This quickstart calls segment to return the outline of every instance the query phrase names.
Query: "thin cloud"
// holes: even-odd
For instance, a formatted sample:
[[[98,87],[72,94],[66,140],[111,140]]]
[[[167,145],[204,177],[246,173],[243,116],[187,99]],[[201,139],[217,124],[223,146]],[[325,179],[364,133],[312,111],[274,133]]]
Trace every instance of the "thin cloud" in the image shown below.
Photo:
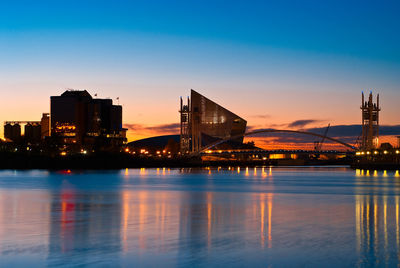
[[[288,128],[302,128],[306,126],[311,124],[316,123],[322,122],[322,120],[308,119],[306,120],[298,120],[294,121],[286,126],[290,127]]]
[[[259,125],[255,125],[253,126],[247,126],[246,128],[246,132],[252,132],[257,130],[264,129],[263,126]]]
[[[249,117],[253,118],[262,119],[267,119],[271,118],[271,116],[267,114],[262,114],[260,115],[250,115]]]

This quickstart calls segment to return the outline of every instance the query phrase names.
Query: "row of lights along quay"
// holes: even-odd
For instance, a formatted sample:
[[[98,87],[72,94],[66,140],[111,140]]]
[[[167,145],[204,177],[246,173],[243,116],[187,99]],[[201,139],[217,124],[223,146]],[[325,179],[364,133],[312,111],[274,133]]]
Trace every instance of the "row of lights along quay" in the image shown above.
[[[112,100],[97,98],[97,94],[93,96],[85,90],[67,90],[59,96],[50,96],[50,113],[43,113],[42,118],[36,121],[5,121],[4,126],[4,141],[0,140],[1,161],[0,168],[20,167],[27,168],[55,168],[67,166],[73,166],[85,168],[96,168],[152,166],[172,166],[267,165],[288,165],[351,164],[356,168],[398,168],[400,163],[400,144],[396,149],[389,143],[379,144],[379,114],[381,110],[378,94],[375,104],[372,93],[366,101],[363,93],[361,102],[362,120],[360,142],[356,147],[334,138],[328,137],[329,125],[324,135],[298,130],[262,130],[261,132],[272,132],[308,135],[314,136],[314,150],[266,150],[256,147],[253,142],[243,142],[246,135],[260,134],[260,131],[246,132],[247,122],[246,120],[193,90],[185,103],[181,97],[180,106],[180,134],[158,136],[127,143],[127,129],[123,128],[122,105],[114,104]],[[346,151],[322,150],[323,143],[328,140],[347,147]]]
[[[354,161],[353,166],[358,168],[371,169],[398,169],[400,166],[400,148],[389,148],[383,149],[382,148],[378,149],[370,150],[366,151],[362,150],[356,152]]]
[[[368,100],[364,100],[364,94],[362,94],[362,101],[361,105],[362,115],[362,129],[361,144],[359,150],[356,151],[355,155],[355,159],[352,166],[357,168],[372,169],[398,169],[400,165],[400,136],[398,136],[397,148],[393,147],[393,145],[389,143],[383,143],[379,145],[379,113],[381,109],[379,102],[379,95],[377,96],[375,104],[374,102],[372,93],[370,93]]]

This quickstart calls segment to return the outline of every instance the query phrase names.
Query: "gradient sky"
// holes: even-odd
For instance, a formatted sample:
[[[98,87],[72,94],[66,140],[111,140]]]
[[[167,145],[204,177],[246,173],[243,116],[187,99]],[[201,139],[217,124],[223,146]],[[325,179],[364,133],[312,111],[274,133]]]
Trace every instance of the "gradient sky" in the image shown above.
[[[309,127],[360,123],[360,93],[372,90],[381,94],[382,105],[381,124],[392,125],[400,124],[399,106],[400,94],[400,1],[172,1],[54,1],[1,1],[0,9],[0,120],[39,120],[42,112],[49,112],[49,95],[58,95],[68,88],[85,89],[101,97],[119,98],[124,110],[124,122],[139,131],[129,131],[130,140],[154,135],[158,125],[167,125],[179,122],[178,108],[179,96],[187,96],[192,88],[245,118],[250,126],[260,128],[291,123],[297,120],[310,120]]]

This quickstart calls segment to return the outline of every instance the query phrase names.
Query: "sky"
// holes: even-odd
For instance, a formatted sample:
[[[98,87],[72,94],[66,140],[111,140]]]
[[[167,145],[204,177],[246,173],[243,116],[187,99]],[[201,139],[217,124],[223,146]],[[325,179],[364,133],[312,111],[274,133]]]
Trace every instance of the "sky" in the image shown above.
[[[400,38],[399,1],[222,1],[100,1],[53,0],[49,1],[0,1],[0,120],[40,120],[41,112],[49,112],[49,95],[59,95],[67,89],[84,89],[103,98],[109,97],[123,105],[123,118],[130,140],[177,132],[179,97],[188,95],[192,88],[247,120],[250,129],[275,127],[298,128],[323,128],[330,124],[339,126],[360,124],[361,91],[380,93],[382,106],[381,125],[400,125],[398,102],[400,98]]]

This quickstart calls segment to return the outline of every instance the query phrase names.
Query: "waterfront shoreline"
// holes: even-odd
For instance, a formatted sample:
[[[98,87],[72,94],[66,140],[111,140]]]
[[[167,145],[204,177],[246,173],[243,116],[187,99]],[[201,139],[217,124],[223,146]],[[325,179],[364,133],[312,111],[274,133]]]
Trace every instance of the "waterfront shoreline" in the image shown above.
[[[89,155],[78,154],[67,156],[56,156],[20,153],[0,153],[0,170],[9,169],[18,169],[22,170],[33,169],[39,169],[60,170],[69,169],[92,170],[106,170],[132,168],[155,168],[159,167],[178,168],[184,168],[191,167],[195,168],[208,167],[224,167],[237,166],[244,167],[267,166],[292,166],[296,167],[301,166],[350,166],[351,162],[349,159],[344,160],[326,161],[320,161],[316,160],[304,161],[276,160],[242,161],[202,161],[201,158],[163,158],[159,159],[153,158],[136,157],[125,153],[101,153]]]

